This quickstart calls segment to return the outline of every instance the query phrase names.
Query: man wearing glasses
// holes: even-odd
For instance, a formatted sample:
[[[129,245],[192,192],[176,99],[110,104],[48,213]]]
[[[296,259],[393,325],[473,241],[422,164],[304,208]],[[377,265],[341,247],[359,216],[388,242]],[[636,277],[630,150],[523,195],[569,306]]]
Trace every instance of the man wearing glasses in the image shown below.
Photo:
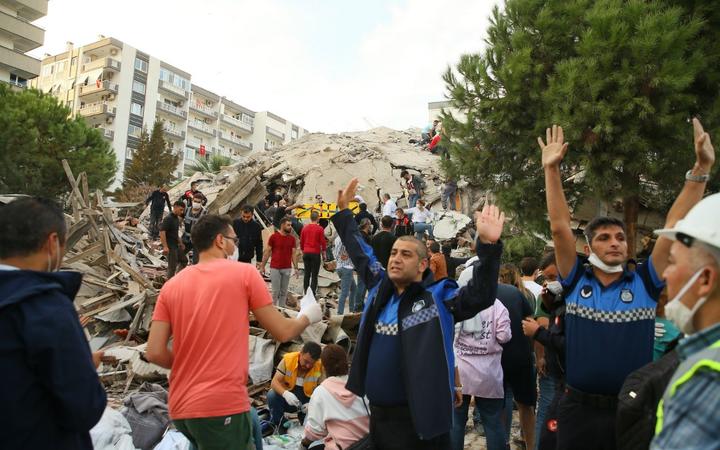
[[[172,370],[170,378],[169,410],[176,427],[198,448],[247,449],[252,436],[250,405],[247,389],[248,367],[249,311],[277,341],[285,342],[297,336],[309,325],[321,320],[322,312],[316,301],[303,301],[297,319],[285,318],[272,304],[272,300],[260,273],[251,265],[237,263],[237,239],[228,216],[205,215],[193,227],[191,233],[192,241],[199,254],[199,263],[180,272],[163,286],[156,304],[145,356],[149,361]],[[173,338],[172,350],[167,347],[171,334]]]
[[[559,273],[566,302],[566,390],[559,407],[557,449],[615,449],[615,425],[618,393],[627,375],[652,361],[655,311],[658,298],[664,286],[662,275],[667,265],[672,241],[664,236],[659,238],[649,259],[630,272],[625,266],[628,256],[625,225],[621,220],[609,217],[594,218],[585,229],[587,259],[577,256],[575,238],[571,226],[571,217],[562,186],[560,165],[567,150],[562,128],[555,125],[547,130],[546,143],[538,138],[542,153],[548,211]],[[686,183],[667,215],[665,228],[673,228],[702,197],[714,159],[714,151],[698,120],[694,118],[696,164],[686,175]]]

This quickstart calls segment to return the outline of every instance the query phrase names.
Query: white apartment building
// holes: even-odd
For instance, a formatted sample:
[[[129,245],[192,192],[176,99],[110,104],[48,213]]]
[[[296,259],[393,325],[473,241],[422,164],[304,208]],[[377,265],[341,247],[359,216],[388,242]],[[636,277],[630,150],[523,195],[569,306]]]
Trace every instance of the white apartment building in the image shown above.
[[[252,138],[254,148],[268,150],[285,144],[301,137],[308,133],[307,130],[286,120],[279,116],[267,111],[255,113],[255,125],[259,132],[253,134]]]
[[[286,143],[307,131],[271,113],[257,113],[209,90],[192,84],[192,75],[116,39],[102,37],[99,41],[75,49],[70,42],[66,52],[43,59],[40,77],[32,81],[32,86],[54,95],[69,107],[74,115],[80,115],[92,126],[101,129],[104,135],[112,144],[118,163],[118,167],[113,188],[121,185],[125,165],[132,157],[133,151],[139,146],[142,129],[151,130],[156,120],[162,120],[165,140],[182,157],[176,175],[182,177],[185,165],[214,154],[221,154],[236,160],[255,151],[262,151],[273,146],[264,145],[266,141]],[[277,124],[273,118],[272,127],[266,125],[268,115],[278,119]],[[257,124],[257,116],[263,117],[262,127]],[[282,134],[281,140],[271,133]]]
[[[435,102],[428,102],[428,123],[430,123],[436,119],[441,120],[440,115],[443,110],[449,113],[454,118],[458,120],[464,121],[466,119],[466,115],[458,110],[458,109],[451,106],[450,101],[439,101]]]
[[[45,31],[31,23],[47,14],[48,6],[48,0],[0,0],[0,82],[5,82],[22,88],[26,87],[28,80],[38,77],[42,62],[25,54],[43,45]]]

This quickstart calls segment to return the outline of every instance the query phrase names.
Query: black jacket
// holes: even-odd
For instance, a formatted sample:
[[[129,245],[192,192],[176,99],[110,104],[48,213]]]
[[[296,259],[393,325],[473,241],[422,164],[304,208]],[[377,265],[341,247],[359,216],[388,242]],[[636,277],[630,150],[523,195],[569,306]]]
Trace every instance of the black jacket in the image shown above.
[[[360,224],[361,220],[365,218],[369,219],[372,225],[371,235],[375,234],[375,233],[378,228],[378,224],[375,218],[371,213],[366,210],[367,211],[361,211],[355,216],[355,220],[358,225]]]
[[[565,332],[564,328],[565,314],[565,303],[561,299],[554,303],[552,310],[550,312],[549,325],[547,329],[540,327],[536,332],[533,338],[544,346],[545,350],[546,369],[551,376],[558,380],[564,380],[565,368]],[[545,305],[541,303],[540,307],[546,310]],[[539,297],[538,301],[543,302]]]
[[[398,312],[399,335],[401,340],[402,358],[398,363],[402,366],[407,399],[415,430],[421,439],[430,439],[449,432],[452,426],[454,406],[454,360],[453,347],[454,323],[474,317],[477,313],[493,304],[496,294],[502,244],[483,245],[478,243],[477,253],[480,260],[474,267],[472,279],[466,287],[459,289],[456,282],[447,278],[434,283],[430,270],[426,270],[422,283],[411,283],[401,297]],[[367,372],[368,357],[378,316],[395,292],[394,285],[374,255],[372,249],[360,236],[351,212],[346,209],[333,216],[332,220],[359,276],[364,278],[369,290],[347,384],[347,389],[359,396],[365,396],[366,378],[374,375]]]
[[[253,251],[258,262],[262,261],[263,247],[262,233],[263,227],[253,219],[246,224],[242,219],[238,218],[233,221],[233,228],[238,238],[239,261],[252,261]]]
[[[172,212],[172,208],[169,196],[167,192],[161,192],[159,189],[152,192],[147,198],[145,202],[146,205],[151,204],[151,212],[156,213],[162,213],[164,209],[165,205],[167,205],[169,211]]]
[[[387,266],[392,247],[397,238],[391,231],[381,231],[372,237],[371,244],[375,255],[381,264],[383,268],[387,268]]]
[[[0,371],[2,378],[0,385],[0,424],[0,448],[7,450],[45,449],[92,450],[89,430],[100,420],[106,405],[106,393],[98,378],[89,347],[72,301],[80,287],[82,275],[74,272],[51,273],[20,270],[0,270]]]

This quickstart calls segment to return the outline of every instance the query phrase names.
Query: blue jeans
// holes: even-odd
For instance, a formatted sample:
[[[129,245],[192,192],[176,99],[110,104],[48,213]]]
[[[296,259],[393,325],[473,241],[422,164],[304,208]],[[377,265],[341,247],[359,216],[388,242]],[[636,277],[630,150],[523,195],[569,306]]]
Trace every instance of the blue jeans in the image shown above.
[[[413,227],[416,238],[422,240],[426,230],[430,238],[434,240],[433,229],[432,224],[420,222],[414,222]]]
[[[344,310],[345,302],[348,297],[350,298],[350,305],[349,307],[350,311],[354,311],[355,295],[356,289],[357,287],[355,282],[353,269],[343,268],[337,268],[336,272],[340,278],[341,284],[341,290],[338,305],[337,313],[340,315],[344,314]]]
[[[536,419],[535,436],[535,450],[539,449],[540,436],[546,420],[546,415],[555,395],[557,380],[549,375],[539,376],[539,394]]]
[[[251,407],[250,411],[252,424],[252,431],[253,439],[255,446],[256,450],[259,450],[263,448],[262,431],[259,417],[256,408]]]
[[[503,417],[504,421],[503,424],[505,428],[505,442],[510,443],[511,430],[512,426],[513,414],[513,402],[514,398],[513,395],[512,390],[509,384],[505,383],[504,386],[505,397],[504,402],[505,402],[504,406]]]
[[[355,293],[354,304],[351,309],[351,312],[362,312],[364,304],[365,297],[367,290],[365,283],[362,277],[358,273],[357,280],[357,285]]]
[[[408,204],[409,208],[413,208],[416,206],[417,200],[421,197],[417,194],[410,194],[408,198]]]
[[[267,402],[271,417],[271,422],[277,426],[281,425],[283,422],[285,412],[297,412],[302,424],[305,415],[298,411],[297,408],[288,404],[282,395],[277,394],[273,389],[269,389],[267,396]],[[296,386],[292,391],[303,404],[309,403],[309,399],[305,394],[302,387]]]
[[[486,445],[488,450],[504,450],[506,447],[504,433],[504,428],[501,420],[504,404],[504,399],[492,399],[475,397],[475,416],[480,415],[485,432],[486,440]],[[471,396],[463,395],[463,404],[459,407],[454,409],[453,427],[451,433],[452,450],[462,450],[464,446],[465,425],[468,418],[468,412]]]

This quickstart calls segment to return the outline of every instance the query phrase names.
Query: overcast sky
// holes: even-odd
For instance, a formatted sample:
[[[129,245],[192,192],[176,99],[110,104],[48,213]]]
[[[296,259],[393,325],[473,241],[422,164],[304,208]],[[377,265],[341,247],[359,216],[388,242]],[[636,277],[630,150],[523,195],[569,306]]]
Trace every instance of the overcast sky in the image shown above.
[[[66,40],[80,46],[95,41],[98,34],[114,37],[192,74],[192,82],[254,110],[269,110],[312,131],[336,132],[361,130],[382,125],[398,129],[423,125],[427,118],[427,103],[444,99],[445,88],[441,76],[449,64],[455,64],[461,54],[476,52],[482,48],[490,13],[497,0],[364,0],[360,1],[340,0],[142,0],[105,1],[50,0],[48,16],[35,22],[46,30],[45,45],[32,53],[37,57],[64,52]]]

